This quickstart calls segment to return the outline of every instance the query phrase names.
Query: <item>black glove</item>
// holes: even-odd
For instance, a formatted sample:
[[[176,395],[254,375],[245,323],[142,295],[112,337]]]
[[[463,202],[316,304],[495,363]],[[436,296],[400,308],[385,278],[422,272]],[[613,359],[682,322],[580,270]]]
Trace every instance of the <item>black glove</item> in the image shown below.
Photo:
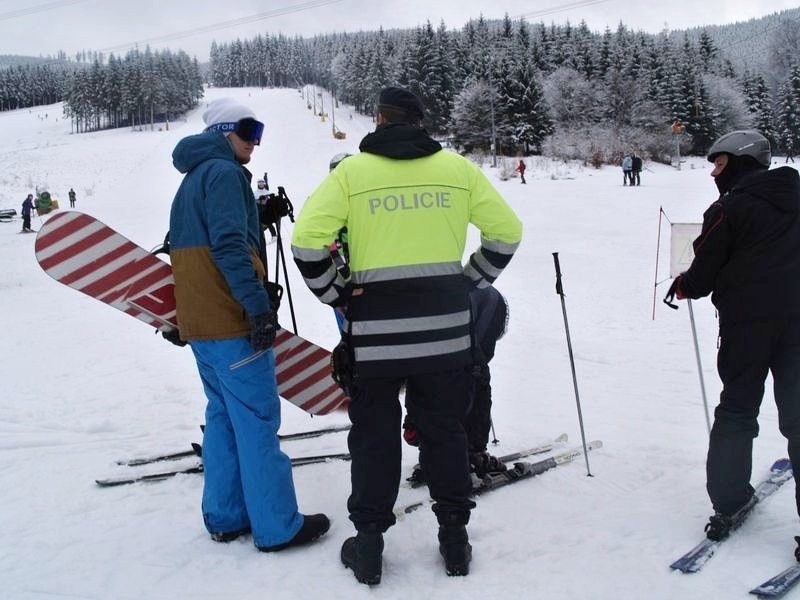
[[[666,304],[670,307],[677,310],[678,306],[674,303],[674,299],[677,297],[679,300],[687,298],[682,292],[680,288],[681,277],[679,274],[673,281],[663,301]]]
[[[270,301],[272,311],[277,312],[280,305],[283,293],[283,287],[277,283],[271,282],[267,279],[264,279],[263,285],[268,294]]]
[[[168,341],[177,346],[182,347],[186,346],[188,343],[180,338],[179,329],[173,329],[168,331],[162,331],[161,333],[163,338]]]
[[[354,379],[354,366],[355,362],[354,353],[348,342],[342,339],[333,350],[330,357],[330,365],[331,375],[333,379],[346,394],[350,394],[349,389]]]
[[[328,304],[334,308],[341,307],[346,307],[349,302],[351,298],[353,293],[353,289],[351,283],[347,282],[344,287],[340,287],[333,285],[338,295],[336,299]]]
[[[249,344],[258,352],[264,351],[272,347],[277,333],[280,329],[277,319],[277,315],[273,310],[257,315],[250,318],[251,328]]]

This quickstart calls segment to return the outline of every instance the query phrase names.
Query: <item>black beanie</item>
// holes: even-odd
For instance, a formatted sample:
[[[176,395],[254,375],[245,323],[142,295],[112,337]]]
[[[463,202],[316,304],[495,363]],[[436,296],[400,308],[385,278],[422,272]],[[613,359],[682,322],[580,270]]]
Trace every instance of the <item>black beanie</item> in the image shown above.
[[[408,90],[398,87],[387,87],[380,92],[378,106],[379,110],[385,108],[403,113],[413,120],[422,121],[425,115],[425,110],[420,98]]]
[[[747,173],[758,170],[765,170],[767,167],[759,163],[752,157],[748,155],[738,156],[728,154],[729,160],[722,172],[714,179],[720,194],[724,194],[731,190],[736,183]]]

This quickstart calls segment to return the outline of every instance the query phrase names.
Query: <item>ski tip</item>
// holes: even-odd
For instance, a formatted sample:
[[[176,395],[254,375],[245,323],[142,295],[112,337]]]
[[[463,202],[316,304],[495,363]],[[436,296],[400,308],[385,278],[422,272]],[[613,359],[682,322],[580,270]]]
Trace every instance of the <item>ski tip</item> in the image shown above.
[[[793,565],[755,588],[749,591],[749,593],[755,595],[759,598],[763,599],[768,598],[781,598],[794,588],[800,578],[800,565]]]
[[[691,566],[687,566],[677,563],[673,563],[670,567],[673,571],[678,571],[685,574],[691,574],[699,571],[699,567]]]
[[[790,460],[787,458],[782,458],[775,461],[772,466],[770,470],[774,472],[779,472],[793,469]]]
[[[135,483],[131,480],[125,480],[101,479],[99,480],[95,480],[96,486],[105,488],[109,487],[115,487]]]

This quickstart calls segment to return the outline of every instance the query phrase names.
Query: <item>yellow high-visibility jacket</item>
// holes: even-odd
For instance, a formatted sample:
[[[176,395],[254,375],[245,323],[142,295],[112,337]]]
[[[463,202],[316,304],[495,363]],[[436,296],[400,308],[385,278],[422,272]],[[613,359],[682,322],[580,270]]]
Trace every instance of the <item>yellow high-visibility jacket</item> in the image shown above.
[[[442,370],[467,365],[472,359],[468,292],[471,286],[490,286],[506,265],[521,241],[522,223],[476,165],[455,153],[441,150],[415,159],[400,160],[366,152],[347,158],[313,192],[298,215],[293,232],[292,252],[306,283],[321,301],[333,305],[348,304],[344,331],[355,350],[356,372],[362,376],[389,376]],[[330,246],[343,226],[348,229],[351,281],[346,283],[331,261]],[[469,223],[481,230],[481,246],[462,267]]]

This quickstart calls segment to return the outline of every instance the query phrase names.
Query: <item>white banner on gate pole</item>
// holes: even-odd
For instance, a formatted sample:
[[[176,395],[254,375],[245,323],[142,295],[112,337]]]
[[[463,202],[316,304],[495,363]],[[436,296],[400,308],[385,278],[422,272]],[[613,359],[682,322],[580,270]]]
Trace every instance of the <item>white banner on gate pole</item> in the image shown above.
[[[675,278],[689,268],[694,257],[693,248],[693,241],[700,235],[702,223],[672,223],[671,228],[670,251],[670,277]]]

